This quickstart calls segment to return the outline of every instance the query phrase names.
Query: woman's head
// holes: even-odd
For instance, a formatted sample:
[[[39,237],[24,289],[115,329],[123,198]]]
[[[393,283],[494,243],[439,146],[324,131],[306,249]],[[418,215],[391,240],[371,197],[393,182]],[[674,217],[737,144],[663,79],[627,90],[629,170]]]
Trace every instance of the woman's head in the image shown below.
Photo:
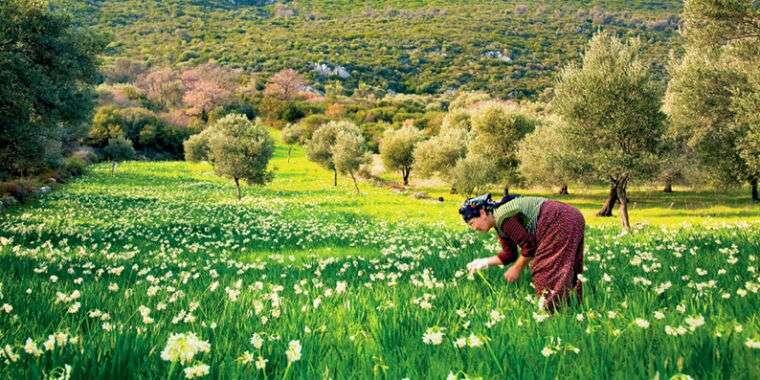
[[[490,230],[494,225],[493,210],[505,203],[517,197],[510,195],[506,196],[497,202],[493,201],[490,192],[476,197],[466,199],[460,208],[459,212],[465,222],[473,229],[483,232]]]

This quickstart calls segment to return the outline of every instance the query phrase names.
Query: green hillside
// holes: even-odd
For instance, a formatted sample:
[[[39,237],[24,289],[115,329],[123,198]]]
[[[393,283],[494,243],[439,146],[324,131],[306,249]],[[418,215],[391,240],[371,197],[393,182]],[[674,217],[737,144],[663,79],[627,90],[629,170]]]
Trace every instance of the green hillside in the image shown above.
[[[126,57],[158,65],[192,66],[212,60],[227,66],[243,68],[268,75],[284,68],[293,68],[308,75],[320,90],[327,81],[340,80],[348,92],[362,82],[387,90],[409,93],[439,93],[457,89],[486,91],[504,98],[536,98],[553,83],[555,73],[566,63],[578,58],[586,42],[597,30],[609,30],[621,36],[640,36],[654,65],[660,72],[677,30],[680,1],[444,1],[329,1],[323,0],[283,2],[260,1],[116,0],[95,1],[51,0],[52,6],[71,12],[78,23],[91,26],[110,35],[111,41],[105,59],[106,65],[117,57]],[[320,73],[315,68],[317,64],[324,64]]]

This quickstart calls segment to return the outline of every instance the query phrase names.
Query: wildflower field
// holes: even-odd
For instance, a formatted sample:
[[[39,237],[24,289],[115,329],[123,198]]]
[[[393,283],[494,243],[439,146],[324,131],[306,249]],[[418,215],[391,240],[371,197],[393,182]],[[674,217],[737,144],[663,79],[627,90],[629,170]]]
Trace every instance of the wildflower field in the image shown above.
[[[66,378],[370,378],[409,379],[476,378],[635,378],[756,379],[760,377],[760,320],[758,312],[760,225],[756,207],[717,203],[700,209],[632,209],[633,222],[647,220],[633,235],[621,236],[613,221],[591,217],[595,204],[582,196],[565,200],[579,203],[588,220],[583,302],[550,317],[539,309],[526,272],[516,284],[505,284],[500,270],[494,268],[470,278],[464,264],[495,249],[495,238],[467,231],[456,215],[457,198],[439,202],[418,199],[363,184],[363,195],[355,195],[348,180],[333,189],[330,174],[305,161],[299,148],[289,160],[280,145],[273,162],[278,168],[275,181],[266,187],[246,187],[242,201],[235,200],[233,184],[213,175],[209,165],[178,162],[126,163],[111,176],[109,165],[95,166],[90,174],[26,206],[15,208],[0,216],[0,377],[16,379],[49,377]],[[714,216],[698,226],[700,212]]]

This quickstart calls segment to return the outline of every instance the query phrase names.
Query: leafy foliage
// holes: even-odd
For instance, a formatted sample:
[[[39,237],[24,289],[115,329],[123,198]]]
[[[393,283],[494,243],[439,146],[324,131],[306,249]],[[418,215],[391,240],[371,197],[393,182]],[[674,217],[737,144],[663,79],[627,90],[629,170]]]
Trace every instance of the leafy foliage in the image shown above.
[[[69,17],[50,12],[41,2],[26,0],[9,0],[0,3],[0,59],[0,153],[0,179],[12,175],[28,175],[59,163],[65,153],[75,146],[77,141],[86,135],[86,123],[91,115],[93,104],[92,86],[98,79],[98,55],[104,47],[103,39],[90,31],[72,27]]]
[[[244,115],[236,114],[230,114],[218,121],[210,127],[208,142],[208,157],[214,168],[214,172],[221,176],[231,178],[236,182],[238,198],[241,198],[239,182],[242,178],[250,184],[264,184],[272,180],[274,174],[266,168],[274,152],[274,143],[267,129],[259,123],[251,123]]]
[[[418,143],[423,140],[423,135],[418,129],[410,125],[408,125],[396,130],[389,129],[384,132],[382,141],[380,147],[380,154],[386,168],[392,170],[399,170],[402,176],[404,185],[408,185],[409,181],[409,177],[414,163],[414,150]]]

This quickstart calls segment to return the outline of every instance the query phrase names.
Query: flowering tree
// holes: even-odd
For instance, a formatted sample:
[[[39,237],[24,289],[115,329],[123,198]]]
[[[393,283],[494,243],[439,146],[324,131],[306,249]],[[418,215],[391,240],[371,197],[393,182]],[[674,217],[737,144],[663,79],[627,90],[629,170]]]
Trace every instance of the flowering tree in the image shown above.
[[[264,95],[287,101],[296,99],[299,95],[306,87],[306,82],[303,76],[293,69],[284,69],[273,75],[266,84]]]
[[[237,83],[240,77],[240,72],[235,70],[228,70],[212,63],[208,63],[195,68],[186,70],[181,73],[181,80],[185,90],[183,97],[184,102],[188,108],[187,112],[191,115],[205,115],[213,108],[229,100],[234,91],[237,87]]]
[[[153,102],[165,108],[169,108],[179,106],[182,102],[184,90],[183,82],[180,79],[178,72],[170,68],[157,68],[146,73],[140,76],[136,82],[136,86],[145,92],[145,95]]]

